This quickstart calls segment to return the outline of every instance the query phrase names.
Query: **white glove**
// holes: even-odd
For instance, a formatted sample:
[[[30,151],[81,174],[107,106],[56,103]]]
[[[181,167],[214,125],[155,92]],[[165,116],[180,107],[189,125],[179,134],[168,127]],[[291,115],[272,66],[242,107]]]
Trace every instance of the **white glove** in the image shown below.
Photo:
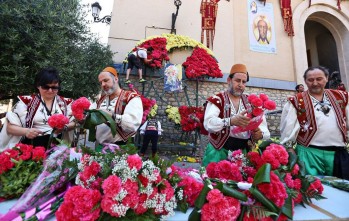
[[[140,134],[143,135],[144,135],[145,132],[144,131],[140,131]]]

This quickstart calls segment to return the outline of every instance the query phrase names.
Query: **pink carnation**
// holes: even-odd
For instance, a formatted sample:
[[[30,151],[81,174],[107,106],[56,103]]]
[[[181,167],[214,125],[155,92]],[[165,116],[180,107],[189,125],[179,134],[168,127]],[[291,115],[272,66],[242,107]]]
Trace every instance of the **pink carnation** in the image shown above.
[[[121,180],[118,176],[112,175],[105,179],[102,185],[102,188],[105,195],[110,195],[112,197],[119,193],[121,189]]]
[[[82,97],[76,100],[72,103],[72,113],[74,117],[78,120],[83,120],[84,115],[84,111],[88,109],[89,108],[91,104],[89,100],[85,97]]]
[[[251,102],[259,97],[255,94],[250,94],[248,97],[248,101],[251,103],[253,103]]]
[[[204,183],[199,182],[192,177],[190,176],[184,176],[180,182],[178,183],[178,187],[183,187],[184,197],[185,195],[186,200],[190,206],[194,206],[194,204],[202,189],[204,185],[202,184]]]
[[[276,169],[281,165],[287,165],[288,161],[288,153],[285,148],[281,145],[271,143],[262,154],[262,159],[266,162],[271,164],[272,168],[272,169]]]
[[[258,107],[259,107],[263,105],[263,101],[259,98],[256,98],[252,100],[251,103],[253,106]]]
[[[101,194],[99,191],[95,190],[86,189],[80,186],[74,186],[68,190],[64,197],[64,201],[55,214],[58,221],[62,220],[67,221],[73,221],[78,220],[89,221],[98,220],[100,212],[100,207],[96,205],[100,202],[101,198]]]
[[[264,107],[265,108],[269,110],[273,110],[276,109],[276,103],[274,101],[270,100],[266,101],[265,101],[263,105]]]
[[[263,114],[263,109],[259,108],[254,108],[252,112],[252,115],[255,116],[255,117]]]
[[[264,102],[269,100],[268,96],[265,94],[261,93],[259,96],[260,99]]]
[[[234,198],[226,196],[223,195],[219,190],[215,189],[213,189],[208,193],[206,199],[207,197],[208,202],[204,204],[204,205],[201,210],[201,220],[204,221],[213,221],[217,220],[234,221],[236,220],[240,213],[240,204],[238,200]]]
[[[20,159],[26,161],[24,160],[29,160],[31,158],[33,147],[32,145],[22,144],[23,143],[18,143],[17,145],[16,143],[16,147],[21,151],[21,155],[19,157]]]
[[[142,159],[139,155],[135,154],[133,155],[129,155],[127,158],[127,162],[129,166],[132,169],[133,168],[137,169],[138,172],[142,167]]]
[[[47,156],[46,151],[46,149],[44,147],[40,146],[36,147],[32,150],[32,159],[35,161],[45,160]]]
[[[284,185],[280,180],[278,176],[273,172],[270,172],[270,183],[264,183],[258,184],[258,189],[262,192],[264,196],[273,202],[277,206],[281,208],[284,204],[288,196]]]
[[[60,129],[60,130],[64,128],[65,125],[69,123],[69,119],[65,116],[62,114],[55,114],[51,116],[50,116],[48,120],[48,123],[51,128],[56,129]]]

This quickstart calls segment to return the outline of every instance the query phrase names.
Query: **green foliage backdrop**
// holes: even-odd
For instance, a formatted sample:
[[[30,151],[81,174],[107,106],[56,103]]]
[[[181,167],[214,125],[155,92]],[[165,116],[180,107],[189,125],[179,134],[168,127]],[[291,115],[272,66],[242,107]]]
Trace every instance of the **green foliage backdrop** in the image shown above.
[[[85,6],[79,4],[79,0],[0,0],[0,100],[12,98],[22,94],[29,94],[35,91],[33,84],[35,74],[43,67],[51,66],[56,68],[60,71],[62,80],[62,90],[59,94],[69,97],[76,98],[82,96],[92,96],[98,93],[99,88],[97,77],[98,73],[107,65],[111,65],[113,54],[108,46],[104,46],[99,43],[97,37],[90,33],[87,22],[84,18],[91,15],[87,14],[87,10],[83,10]]]

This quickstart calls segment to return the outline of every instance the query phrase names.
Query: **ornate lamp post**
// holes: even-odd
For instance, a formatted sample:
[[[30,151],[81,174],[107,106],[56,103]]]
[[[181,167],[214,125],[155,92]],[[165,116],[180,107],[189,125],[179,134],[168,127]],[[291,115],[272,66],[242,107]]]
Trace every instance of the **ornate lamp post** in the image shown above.
[[[178,16],[178,12],[179,8],[180,7],[182,3],[181,0],[174,0],[174,4],[176,7],[176,13],[172,13],[172,23],[171,30],[171,34],[176,34],[175,24],[177,16]]]
[[[102,9],[98,2],[96,2],[91,5],[92,9],[92,15],[94,18],[94,22],[100,22],[110,24],[111,20],[111,15],[107,15],[102,18],[99,18],[99,14]]]

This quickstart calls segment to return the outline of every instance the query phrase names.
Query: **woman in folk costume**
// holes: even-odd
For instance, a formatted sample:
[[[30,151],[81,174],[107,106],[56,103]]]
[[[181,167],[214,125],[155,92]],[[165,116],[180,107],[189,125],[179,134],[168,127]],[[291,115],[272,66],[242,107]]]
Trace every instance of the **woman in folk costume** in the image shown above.
[[[5,123],[0,135],[0,150],[11,148],[19,142],[36,146],[42,146],[47,147],[50,136],[53,130],[48,124],[48,118],[54,114],[62,114],[68,117],[71,121],[66,125],[63,130],[55,130],[54,132],[56,136],[60,138],[64,135],[64,139],[69,139],[68,133],[61,133],[74,129],[75,124],[71,115],[71,107],[72,99],[68,99],[58,95],[61,81],[57,70],[53,68],[44,68],[38,72],[35,78],[34,86],[37,91],[37,93],[30,96],[18,96],[19,102],[13,106],[13,110],[7,113]]]

